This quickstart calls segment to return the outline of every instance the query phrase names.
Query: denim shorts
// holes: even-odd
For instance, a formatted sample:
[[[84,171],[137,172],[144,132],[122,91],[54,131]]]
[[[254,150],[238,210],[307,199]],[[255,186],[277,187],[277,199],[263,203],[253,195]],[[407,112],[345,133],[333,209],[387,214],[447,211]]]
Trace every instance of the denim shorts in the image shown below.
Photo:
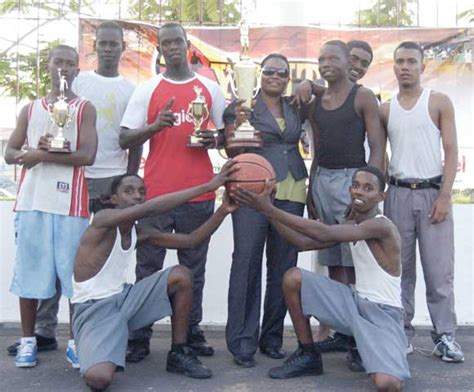
[[[22,298],[45,299],[53,297],[56,292],[56,278],[60,279],[62,292],[69,299],[72,295],[72,277],[76,253],[82,236],[88,226],[88,219],[34,211],[18,211],[15,218],[16,246],[16,258],[13,277],[10,288],[12,293]]]

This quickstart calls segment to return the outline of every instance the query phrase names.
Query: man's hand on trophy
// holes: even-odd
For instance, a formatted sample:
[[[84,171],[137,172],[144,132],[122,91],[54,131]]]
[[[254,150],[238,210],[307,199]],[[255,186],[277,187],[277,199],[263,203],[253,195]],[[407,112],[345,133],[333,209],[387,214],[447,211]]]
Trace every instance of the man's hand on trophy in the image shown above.
[[[40,150],[48,151],[50,147],[50,143],[52,138],[53,138],[53,135],[49,133],[45,134],[46,135],[41,136],[38,142],[37,148]]]
[[[169,128],[173,127],[175,122],[175,118],[171,108],[175,100],[175,97],[172,97],[163,109],[159,114],[156,120],[150,127],[154,132],[160,132],[165,128]]]
[[[197,133],[198,138],[199,136],[199,142],[207,149],[216,148],[217,144],[216,136],[215,131],[206,129],[200,129]]]
[[[236,120],[235,123],[236,127],[239,127],[242,123],[246,121],[250,121],[252,112],[252,109],[241,105],[246,101],[243,99],[239,99],[236,104],[235,111]]]

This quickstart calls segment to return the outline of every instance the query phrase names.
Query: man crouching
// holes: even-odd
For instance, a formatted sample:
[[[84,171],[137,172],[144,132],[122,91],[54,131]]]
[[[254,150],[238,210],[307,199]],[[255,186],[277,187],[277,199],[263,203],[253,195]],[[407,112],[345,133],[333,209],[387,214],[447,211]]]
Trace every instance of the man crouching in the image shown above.
[[[124,367],[129,329],[133,330],[143,327],[171,314],[172,344],[167,359],[167,371],[181,374],[195,378],[209,378],[213,373],[197,359],[186,345],[187,329],[192,300],[192,274],[186,267],[176,266],[157,272],[133,285],[126,284],[127,270],[134,260],[137,242],[147,242],[157,246],[169,248],[192,248],[208,238],[219,226],[227,214],[236,208],[225,197],[222,205],[209,220],[190,234],[167,233],[150,227],[137,226],[135,222],[143,217],[163,213],[201,194],[215,190],[222,185],[236,169],[230,160],[209,183],[182,191],[153,198],[145,202],[145,184],[140,176],[126,174],[115,179],[111,187],[111,202],[116,208],[98,211],[82,238],[75,262],[73,285],[74,291],[72,302],[74,306],[73,323],[81,370],[87,385],[94,390],[102,390],[108,387],[112,381],[116,369]]]

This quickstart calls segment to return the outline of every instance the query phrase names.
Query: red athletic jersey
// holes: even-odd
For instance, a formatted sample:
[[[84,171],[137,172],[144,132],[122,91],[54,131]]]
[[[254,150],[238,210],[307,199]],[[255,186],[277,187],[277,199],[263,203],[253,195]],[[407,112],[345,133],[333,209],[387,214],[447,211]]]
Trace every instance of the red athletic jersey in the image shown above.
[[[194,131],[194,125],[191,119],[187,114],[189,103],[196,98],[195,86],[202,89],[201,95],[205,97],[210,114],[209,118],[202,124],[201,128],[208,128],[211,119],[218,129],[223,128],[222,114],[225,107],[225,101],[218,85],[214,82],[199,75],[195,76],[189,80],[182,82],[171,81],[158,74],[158,76],[136,88],[122,121],[122,126],[134,129],[153,123],[171,98],[175,96],[175,100],[171,108],[176,118],[174,127],[164,129],[150,139],[149,155],[146,161],[144,178],[147,189],[147,198],[182,190],[202,184],[211,180],[213,176],[213,170],[206,148],[191,148],[186,145],[188,136]],[[205,201],[215,199],[215,193],[211,192],[199,196],[191,201]]]

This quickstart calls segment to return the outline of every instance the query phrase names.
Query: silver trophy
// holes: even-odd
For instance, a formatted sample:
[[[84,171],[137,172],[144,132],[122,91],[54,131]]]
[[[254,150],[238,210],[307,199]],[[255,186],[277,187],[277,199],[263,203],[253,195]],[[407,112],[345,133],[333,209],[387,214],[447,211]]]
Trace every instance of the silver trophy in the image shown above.
[[[60,80],[60,93],[57,101],[48,105],[48,108],[53,125],[57,128],[56,136],[53,137],[50,142],[49,152],[70,153],[69,143],[64,136],[63,130],[68,128],[72,119],[72,112],[71,107],[67,102],[67,97],[65,96],[65,92],[68,88],[68,84],[64,75],[61,74],[61,69],[58,69],[58,72]]]

